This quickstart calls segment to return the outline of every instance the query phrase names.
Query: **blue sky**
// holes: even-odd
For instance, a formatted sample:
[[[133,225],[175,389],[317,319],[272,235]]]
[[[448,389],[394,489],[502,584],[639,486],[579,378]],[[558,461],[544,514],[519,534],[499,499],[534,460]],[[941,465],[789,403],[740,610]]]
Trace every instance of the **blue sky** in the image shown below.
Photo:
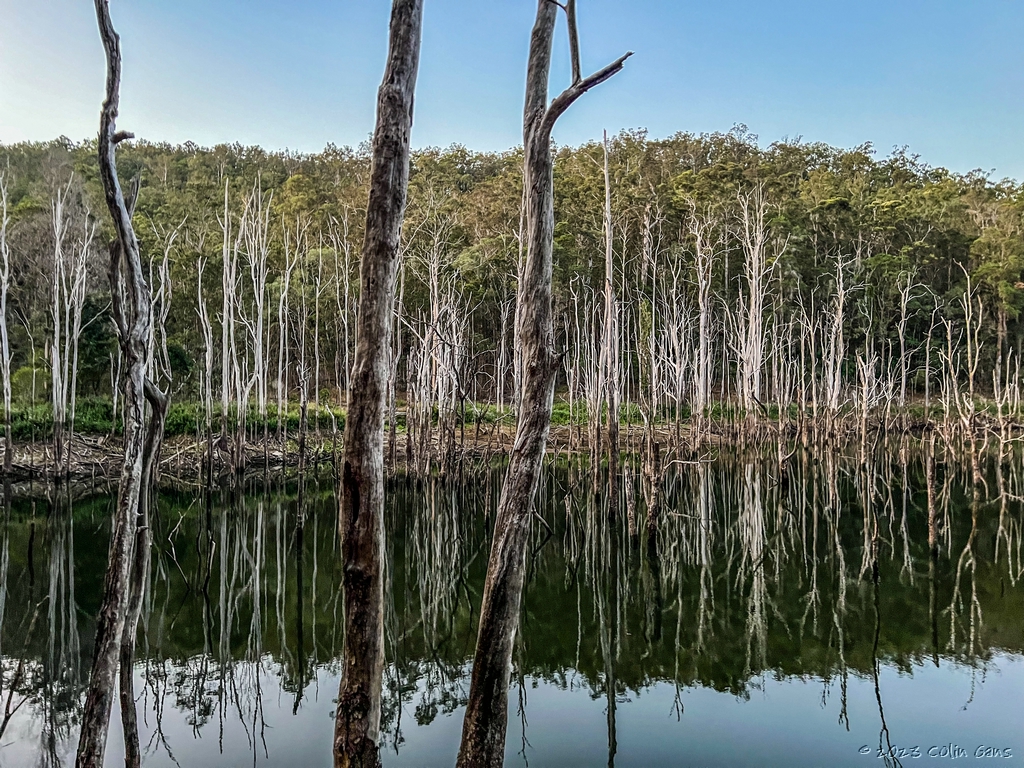
[[[594,70],[630,49],[636,52],[624,72],[577,104],[555,131],[558,142],[576,144],[624,128],[647,128],[653,137],[678,132],[725,131],[742,122],[765,143],[788,137],[848,146],[871,141],[881,153],[906,144],[930,163],[962,171],[980,168],[998,177],[1024,178],[1024,3],[1019,0],[760,0],[579,0],[584,69]],[[111,0],[112,15],[123,40],[125,71],[120,125],[150,140],[253,143],[313,152],[328,143],[357,144],[372,132],[376,89],[383,69],[390,2],[380,0]],[[426,0],[424,42],[413,139],[416,146],[464,144],[474,149],[501,150],[518,144],[527,46],[535,0]],[[103,85],[103,61],[91,0],[0,0],[0,141],[41,140],[63,135],[80,140],[95,134]],[[562,28],[552,80],[553,91],[567,83],[568,64]]]

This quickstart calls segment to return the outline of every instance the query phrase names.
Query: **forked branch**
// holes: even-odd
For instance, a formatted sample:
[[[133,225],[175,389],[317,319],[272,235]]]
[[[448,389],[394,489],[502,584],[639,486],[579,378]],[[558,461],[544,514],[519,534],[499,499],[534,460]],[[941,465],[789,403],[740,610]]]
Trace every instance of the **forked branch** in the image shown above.
[[[622,70],[626,60],[634,54],[631,50],[612,63],[597,72],[573,84],[553,100],[545,115],[543,126],[547,131],[552,130],[559,117],[578,99],[589,90],[603,83]]]

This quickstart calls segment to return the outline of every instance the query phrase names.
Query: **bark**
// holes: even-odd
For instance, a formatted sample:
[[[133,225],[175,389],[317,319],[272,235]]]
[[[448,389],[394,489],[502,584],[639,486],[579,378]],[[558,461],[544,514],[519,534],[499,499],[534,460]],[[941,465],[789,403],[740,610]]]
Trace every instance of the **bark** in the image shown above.
[[[5,476],[9,475],[12,469],[13,449],[11,418],[11,356],[8,332],[7,318],[8,297],[11,280],[10,251],[7,239],[9,221],[7,175],[0,172],[0,376],[2,380],[4,419],[4,448],[3,471]]]
[[[601,352],[601,375],[607,408],[609,520],[617,517],[618,505],[619,416],[619,333],[618,304],[614,284],[613,224],[611,202],[611,184],[609,168],[609,146],[606,131],[603,140],[604,158],[605,208],[604,217],[606,249],[605,268],[605,310]]]
[[[57,189],[51,205],[51,217],[54,242],[50,313],[53,324],[53,334],[49,349],[51,381],[51,395],[54,425],[53,433],[54,463],[58,473],[65,474],[70,466],[71,437],[74,425],[77,377],[78,345],[85,292],[86,264],[96,227],[91,221],[88,209],[83,210],[73,205],[73,174],[65,186]],[[82,234],[71,235],[72,230],[78,231],[80,226]]]
[[[288,390],[289,347],[288,343],[290,308],[290,284],[292,273],[298,263],[304,241],[305,228],[300,221],[296,221],[295,240],[295,249],[290,247],[291,242],[288,227],[284,227],[284,247],[285,267],[278,307],[278,357],[276,386],[277,406],[277,438],[282,444],[282,450],[286,451]]]
[[[203,342],[202,394],[205,436],[207,444],[206,453],[206,467],[208,484],[212,477],[213,451],[213,378],[214,343],[213,329],[206,298],[203,292],[203,276],[207,262],[207,258],[200,244],[197,268],[197,309]]]
[[[151,293],[143,273],[139,245],[131,220],[138,188],[135,184],[127,202],[116,175],[115,144],[131,135],[114,132],[118,109],[121,63],[120,40],[110,20],[107,0],[95,0],[95,8],[107,63],[106,98],[103,105],[98,146],[100,176],[107,206],[112,218],[116,236],[110,247],[110,269],[112,312],[126,366],[124,405],[124,455],[101,605],[98,613],[94,657],[82,719],[76,762],[78,768],[102,768],[112,700],[129,605],[133,543],[139,532],[138,514],[147,500],[144,486],[154,464],[162,430],[144,435],[145,400],[148,389],[157,389],[146,379],[150,322]]]
[[[740,240],[744,257],[745,285],[747,292],[742,298],[738,326],[737,352],[738,356],[738,386],[741,404],[749,419],[760,405],[762,398],[762,381],[766,336],[764,306],[768,291],[768,282],[772,267],[769,257],[768,248],[767,202],[763,185],[759,184],[750,193],[740,196]]]
[[[699,213],[695,211],[687,224],[695,242],[694,265],[696,275],[698,324],[694,373],[694,397],[693,410],[697,426],[698,440],[705,436],[708,425],[708,412],[711,402],[712,348],[712,313],[713,309],[712,288],[713,269],[716,256],[716,243],[712,240],[715,223],[711,209]]]
[[[555,379],[560,360],[555,350],[552,316],[553,185],[552,130],[559,116],[587,91],[620,71],[628,54],[592,76],[575,82],[548,106],[548,87],[557,5],[547,0],[540,0],[531,39],[524,116],[524,173],[528,244],[519,287],[517,346],[522,350],[522,380],[516,436],[499,503],[485,583],[471,685],[457,764],[460,768],[500,767],[503,763],[512,650],[518,625],[529,526],[549,431]]]
[[[400,236],[407,200],[414,93],[419,62],[423,0],[393,0],[388,61],[378,98],[377,123],[373,143],[371,177],[360,278],[360,299],[355,332],[356,347],[345,429],[339,522],[344,570],[345,643],[334,736],[334,763],[336,768],[378,766],[384,641],[384,492],[383,433],[397,271],[400,259]]]
[[[138,624],[140,619],[150,570],[152,537],[150,524],[151,492],[156,486],[156,474],[169,400],[150,380],[145,381],[145,396],[149,406],[149,422],[143,456],[143,484],[140,490],[138,522],[136,528],[130,590],[119,661],[120,705],[125,748],[125,768],[141,768],[141,754],[134,694],[133,668]]]

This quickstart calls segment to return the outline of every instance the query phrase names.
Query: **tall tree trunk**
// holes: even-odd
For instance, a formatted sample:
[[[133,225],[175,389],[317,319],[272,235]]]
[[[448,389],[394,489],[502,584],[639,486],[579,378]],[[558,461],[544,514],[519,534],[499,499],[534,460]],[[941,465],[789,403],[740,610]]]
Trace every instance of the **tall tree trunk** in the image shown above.
[[[141,751],[135,706],[133,668],[137,629],[141,614],[150,571],[152,538],[150,516],[152,506],[151,491],[155,488],[159,450],[162,443],[169,398],[148,380],[145,383],[145,394],[149,407],[149,422],[143,456],[142,486],[140,490],[138,521],[135,532],[134,552],[126,617],[120,650],[119,688],[122,725],[125,747],[125,768],[141,768]]]
[[[365,236],[360,273],[360,300],[356,325],[356,348],[345,429],[339,522],[344,568],[345,644],[335,726],[334,763],[337,768],[379,766],[379,738],[384,642],[384,485],[383,440],[385,406],[400,239],[407,199],[413,103],[420,51],[423,0],[393,0],[388,61],[379,93]]]
[[[107,0],[95,0],[99,29],[107,60],[106,99],[103,106],[98,146],[100,174],[107,206],[113,220],[116,236],[111,245],[110,270],[113,312],[126,365],[127,377],[124,399],[124,456],[101,605],[97,618],[96,642],[89,686],[83,712],[76,764],[80,768],[102,768],[119,655],[128,604],[131,559],[143,479],[146,344],[149,338],[149,316],[150,292],[143,275],[139,246],[131,221],[134,196],[127,204],[116,175],[115,144],[131,135],[114,132],[118,109],[121,61],[119,38],[111,23]]]
[[[529,526],[549,431],[556,373],[560,361],[554,347],[552,312],[553,186],[552,130],[558,118],[584,93],[620,71],[628,54],[585,80],[575,76],[573,84],[548,106],[548,84],[557,6],[549,0],[539,0],[536,20],[531,37],[524,116],[525,180],[528,248],[519,286],[517,346],[522,349],[522,384],[515,439],[497,513],[484,591],[470,692],[457,764],[461,768],[481,768],[503,764],[512,648],[518,625]],[[567,0],[571,40],[575,40],[575,0]],[[572,47],[574,73],[579,71],[578,53],[575,43]]]
[[[139,514],[149,506],[148,489],[154,481],[168,399],[147,377],[147,362],[149,358],[151,292],[143,273],[139,245],[131,221],[138,190],[136,182],[126,202],[118,180],[115,156],[116,144],[132,135],[115,131],[119,99],[121,58],[119,38],[110,20],[107,0],[94,0],[101,39],[105,49],[108,72],[98,145],[100,177],[116,234],[110,248],[110,272],[112,313],[127,371],[124,400],[124,455],[101,605],[98,613],[94,657],[82,719],[76,766],[83,768],[102,768],[119,655],[127,684],[126,702],[135,707],[130,687],[134,636],[148,569],[149,534]],[[126,735],[127,752],[138,757],[138,732]],[[137,546],[146,550],[136,552],[136,591],[129,583],[132,572],[132,553]],[[152,407],[152,421],[147,435],[144,423],[147,399]],[[135,721],[130,712],[125,722]]]
[[[604,388],[604,396],[607,410],[609,520],[616,519],[618,511],[619,414],[619,331],[618,304],[614,284],[613,224],[611,202],[611,182],[609,168],[609,145],[606,131],[603,138],[604,162],[604,220],[606,248],[604,297],[605,301],[604,327],[602,333],[601,356],[601,378]]]
[[[11,418],[11,358],[7,320],[8,295],[11,281],[10,252],[7,237],[9,220],[8,205],[8,179],[6,173],[0,173],[0,376],[3,394],[4,422],[4,448],[3,471],[5,477],[9,476],[12,469],[13,455],[13,448]]]

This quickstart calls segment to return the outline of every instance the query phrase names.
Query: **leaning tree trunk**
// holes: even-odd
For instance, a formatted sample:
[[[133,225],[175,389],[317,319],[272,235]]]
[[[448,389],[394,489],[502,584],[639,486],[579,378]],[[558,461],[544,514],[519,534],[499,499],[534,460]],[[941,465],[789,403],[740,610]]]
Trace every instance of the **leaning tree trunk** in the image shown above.
[[[147,345],[149,341],[151,292],[143,273],[139,245],[131,221],[138,188],[135,184],[126,202],[117,176],[115,146],[132,135],[114,130],[118,110],[121,61],[120,42],[111,22],[107,0],[95,0],[100,35],[105,49],[108,71],[98,144],[100,178],[116,235],[110,247],[110,270],[112,313],[126,365],[126,376],[123,413],[124,429],[124,455],[101,605],[98,612],[94,657],[82,719],[76,764],[80,768],[102,768],[110,715],[129,602],[133,544],[140,527],[139,514],[146,500],[144,486],[162,436],[162,428],[147,439],[144,422],[146,401],[165,403],[165,398],[147,378]]]
[[[400,235],[407,199],[413,102],[420,52],[423,0],[393,0],[388,61],[379,94],[365,235],[360,273],[360,299],[356,327],[356,349],[345,428],[339,521],[344,571],[345,642],[334,738],[334,763],[338,768],[380,766],[378,739],[380,723],[384,643],[384,490],[383,431],[396,278],[400,255]]]
[[[485,583],[471,685],[457,764],[460,768],[484,768],[503,764],[512,648],[518,623],[530,521],[549,431],[556,373],[560,360],[554,345],[552,310],[553,191],[553,161],[551,151],[551,132],[559,116],[585,92],[619,72],[629,54],[584,80],[580,75],[579,52],[575,21],[575,0],[567,2],[574,83],[548,106],[548,83],[557,5],[549,0],[540,0],[531,39],[524,116],[524,185],[526,196],[528,248],[519,286],[517,343],[522,352],[522,385],[516,436],[499,503]]]

